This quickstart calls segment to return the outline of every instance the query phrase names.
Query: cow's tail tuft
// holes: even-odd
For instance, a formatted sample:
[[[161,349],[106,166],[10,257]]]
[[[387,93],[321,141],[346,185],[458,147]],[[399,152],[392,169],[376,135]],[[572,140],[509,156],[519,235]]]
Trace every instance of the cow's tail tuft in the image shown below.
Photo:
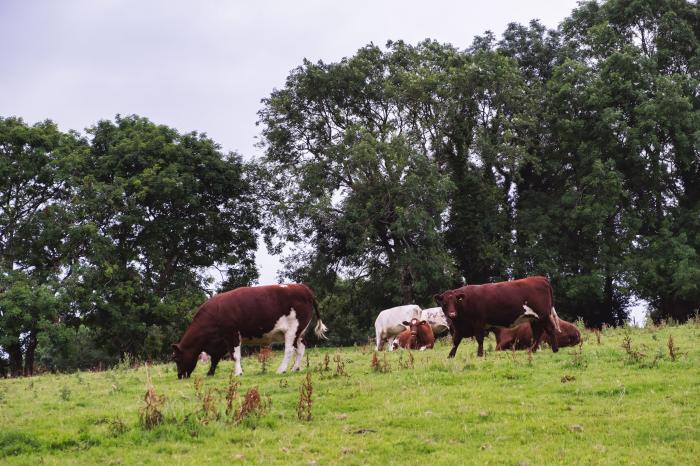
[[[561,331],[559,323],[559,318],[554,307],[552,306],[550,317],[550,319],[552,322],[555,328],[558,333],[561,333]]]
[[[323,323],[320,315],[317,301],[314,296],[313,301],[313,306],[315,311],[316,319],[317,317],[317,322],[314,329],[314,332],[316,336],[322,339],[327,339],[326,333],[328,329]]]

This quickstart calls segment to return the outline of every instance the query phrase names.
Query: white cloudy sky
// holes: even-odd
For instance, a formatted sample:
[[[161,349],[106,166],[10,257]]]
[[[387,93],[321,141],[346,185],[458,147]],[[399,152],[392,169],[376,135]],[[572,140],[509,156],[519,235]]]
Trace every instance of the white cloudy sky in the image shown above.
[[[336,61],[371,42],[382,46],[390,39],[416,43],[428,37],[465,49],[476,35],[490,29],[499,35],[510,22],[526,23],[535,18],[554,29],[576,6],[575,0],[416,1],[412,0],[332,2],[319,0],[283,1],[62,0],[58,1],[0,0],[0,116],[21,115],[29,124],[48,118],[56,121],[63,130],[73,129],[81,131],[101,119],[113,118],[115,114],[137,114],[184,131],[204,131],[226,150],[234,150],[249,158],[258,154],[255,144],[259,129],[255,125],[260,100],[282,85],[289,71],[305,59]],[[258,255],[262,283],[273,283],[279,263],[261,248]]]

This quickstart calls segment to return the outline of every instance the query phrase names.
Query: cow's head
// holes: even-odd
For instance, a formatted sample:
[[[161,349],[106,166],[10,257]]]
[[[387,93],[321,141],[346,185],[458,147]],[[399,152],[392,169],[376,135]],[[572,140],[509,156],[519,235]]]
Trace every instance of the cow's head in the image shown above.
[[[427,321],[423,320],[418,320],[417,318],[413,318],[410,322],[406,321],[402,322],[403,325],[407,327],[410,332],[411,336],[413,337],[417,336],[419,326],[423,325],[427,325]]]
[[[448,290],[441,294],[434,295],[434,298],[441,307],[445,315],[450,319],[455,319],[458,314],[458,309],[464,305],[466,297],[462,289],[455,290]]]
[[[181,348],[180,344],[173,344],[172,347],[173,351],[172,355],[173,359],[176,363],[178,372],[178,379],[187,378],[190,376],[197,364],[198,353],[193,351]]]

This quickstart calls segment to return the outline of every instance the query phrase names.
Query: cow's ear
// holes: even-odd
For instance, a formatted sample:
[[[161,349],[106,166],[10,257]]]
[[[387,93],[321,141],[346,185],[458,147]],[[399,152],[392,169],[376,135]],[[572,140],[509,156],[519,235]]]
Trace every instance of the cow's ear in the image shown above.
[[[410,323],[408,321],[404,321],[401,323],[405,326],[410,326]]]
[[[442,303],[443,298],[441,294],[436,294],[435,293],[434,298],[437,303]]]
[[[179,353],[181,353],[181,349],[179,343],[175,343],[171,345],[171,346],[174,352]]]

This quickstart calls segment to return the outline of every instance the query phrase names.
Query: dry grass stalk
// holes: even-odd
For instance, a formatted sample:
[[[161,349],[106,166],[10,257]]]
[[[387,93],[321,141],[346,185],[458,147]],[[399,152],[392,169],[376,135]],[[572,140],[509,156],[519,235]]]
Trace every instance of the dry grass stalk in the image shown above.
[[[146,392],[144,398],[144,406],[139,411],[141,424],[147,429],[151,429],[163,422],[163,417],[162,410],[166,400],[165,396],[157,394],[151,380],[150,371],[150,366],[147,366],[147,377]]]
[[[345,371],[345,365],[340,354],[336,354],[338,355],[334,356],[333,360],[336,364],[335,376],[348,376],[349,378],[349,374]]]
[[[239,408],[236,413],[235,420],[237,423],[241,422],[244,418],[255,415],[256,416],[262,416],[268,411],[271,405],[271,401],[269,397],[265,400],[262,399],[258,390],[257,387],[252,387],[246,392]]]
[[[202,387],[203,385],[203,378],[200,376],[195,376],[193,380],[194,387],[195,391],[195,395],[197,399],[201,400],[203,395]]]
[[[266,373],[268,368],[269,360],[271,359],[272,351],[271,347],[263,347],[258,351],[257,355],[257,359],[261,364],[261,373]]]
[[[216,399],[211,389],[208,389],[202,398],[202,413],[201,422],[206,425],[211,421],[219,419],[219,411],[217,407]]]
[[[225,400],[226,398],[226,404],[225,413],[227,417],[231,415],[234,411],[233,405],[233,401],[237,398],[238,394],[238,389],[241,383],[234,377],[234,370],[232,370],[229,376],[228,387],[227,385]]]
[[[312,398],[313,390],[313,385],[311,376],[311,372],[307,372],[306,376],[300,387],[300,395],[297,408],[297,413],[299,420],[308,422],[312,420],[312,408],[313,402]]]
[[[670,358],[671,356],[672,361],[675,361],[677,356],[678,356],[678,351],[679,347],[675,346],[674,341],[672,335],[669,334],[669,339],[668,337],[667,345],[669,352]]]

